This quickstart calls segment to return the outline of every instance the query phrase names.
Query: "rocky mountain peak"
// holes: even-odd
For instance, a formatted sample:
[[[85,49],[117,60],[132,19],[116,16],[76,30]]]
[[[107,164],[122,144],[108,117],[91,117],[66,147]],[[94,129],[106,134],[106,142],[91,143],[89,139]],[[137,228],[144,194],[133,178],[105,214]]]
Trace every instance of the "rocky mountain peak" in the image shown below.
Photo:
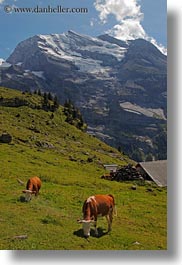
[[[67,99],[71,99],[81,110],[85,120],[89,126],[89,133],[93,134],[110,144],[117,147],[120,146],[127,153],[133,157],[137,150],[141,160],[145,158],[149,152],[155,158],[160,158],[165,159],[166,154],[166,150],[159,149],[160,143],[166,138],[166,120],[167,104],[166,100],[167,82],[167,57],[160,52],[154,45],[147,41],[142,39],[133,40],[125,42],[112,37],[107,34],[97,37],[93,37],[80,34],[72,31],[61,34],[37,35],[21,42],[10,56],[7,61],[12,64],[11,71],[4,72],[2,80],[2,84],[14,88],[24,89],[28,87],[29,90],[40,89],[56,93],[62,104]]]

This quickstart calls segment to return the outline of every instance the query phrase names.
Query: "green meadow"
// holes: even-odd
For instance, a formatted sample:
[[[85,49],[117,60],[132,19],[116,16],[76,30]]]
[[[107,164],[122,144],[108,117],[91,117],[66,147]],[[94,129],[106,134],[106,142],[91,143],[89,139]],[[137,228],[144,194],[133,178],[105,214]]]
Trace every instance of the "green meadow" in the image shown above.
[[[1,101],[0,108],[0,134],[9,133],[13,140],[9,143],[0,143],[0,249],[23,250],[151,250],[167,250],[167,188],[159,188],[154,183],[144,182],[117,182],[100,179],[105,172],[103,164],[117,164],[121,166],[130,163],[135,163],[126,156],[92,136],[87,134],[67,123],[61,105],[55,112],[41,110],[42,97],[5,88],[0,88],[0,97]],[[76,220],[82,217],[82,206],[85,199],[93,194],[109,194],[114,195],[116,201],[117,213],[113,220],[112,231],[107,235],[107,223],[105,218],[98,218],[98,227],[99,237],[95,236],[92,228],[89,240],[84,239],[81,225]],[[26,182],[32,176],[39,176],[42,181],[39,197],[33,197],[29,203],[24,202],[22,190],[25,188]],[[131,185],[136,185],[136,190],[131,189]],[[17,179],[25,183],[21,186]],[[25,239],[17,237],[26,235]]]

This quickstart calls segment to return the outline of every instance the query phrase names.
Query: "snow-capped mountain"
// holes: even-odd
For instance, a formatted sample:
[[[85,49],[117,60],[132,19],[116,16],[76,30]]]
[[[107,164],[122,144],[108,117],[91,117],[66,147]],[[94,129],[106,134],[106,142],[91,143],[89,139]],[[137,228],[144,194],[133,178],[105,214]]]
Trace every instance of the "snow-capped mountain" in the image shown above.
[[[3,71],[1,83],[6,86],[23,89],[31,89],[33,90],[38,88],[55,93],[59,96],[61,103],[70,98],[81,110],[88,124],[88,131],[103,139],[108,143],[117,147],[119,146],[135,158],[136,148],[141,156],[150,153],[157,158],[164,158],[166,154],[166,150],[159,150],[159,147],[166,136],[166,109],[167,73],[166,69],[167,65],[167,58],[153,45],[145,40],[141,39],[125,42],[114,38],[106,34],[96,38],[79,34],[69,30],[67,33],[46,35],[38,35],[21,42],[15,49],[7,61],[13,65],[7,71]]]
[[[4,61],[4,59],[0,58],[0,66]]]
[[[72,65],[76,69],[81,72],[94,74],[98,74],[100,73],[105,76],[109,76],[108,72],[110,69],[110,61],[119,62],[124,58],[125,53],[127,49],[114,44],[103,41],[97,38],[94,38],[87,36],[80,35],[72,31],[68,31],[67,33],[61,34],[43,35],[39,35],[24,41],[19,44],[12,55],[7,59],[13,63],[22,64],[23,67],[32,69],[33,66],[29,59],[35,63],[37,59],[38,54],[43,53],[46,57],[48,62],[55,64],[59,66],[65,63]],[[32,52],[27,55],[26,48]],[[22,51],[26,52],[26,55]],[[19,53],[20,49],[22,52]],[[35,58],[31,57],[35,56]]]
[[[0,58],[0,69],[5,69],[10,67],[12,65],[8,63],[4,60],[5,59]]]
[[[72,31],[69,31],[63,34],[39,35],[33,37],[20,43],[12,54],[8,59],[13,65],[20,66],[28,73],[29,72],[33,73],[38,76],[47,79],[54,80],[61,79],[61,82],[84,83],[87,79],[108,80],[113,80],[113,67],[124,59],[128,44],[123,47],[117,45],[100,39],[78,34]]]

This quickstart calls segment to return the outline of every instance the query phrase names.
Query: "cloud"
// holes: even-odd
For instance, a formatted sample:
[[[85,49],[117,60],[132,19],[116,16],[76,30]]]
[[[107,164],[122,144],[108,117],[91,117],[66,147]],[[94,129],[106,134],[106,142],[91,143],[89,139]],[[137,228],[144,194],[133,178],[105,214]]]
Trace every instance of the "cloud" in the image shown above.
[[[141,7],[137,2],[137,0],[95,0],[94,4],[95,8],[99,13],[99,18],[101,22],[101,23],[105,24],[106,23],[109,16],[112,15],[114,16],[117,23],[114,27],[108,30],[107,33],[117,38],[125,41],[140,38],[146,39],[147,40],[154,44],[161,52],[166,53],[166,49],[153,38],[148,36],[140,22],[144,19],[144,15],[141,11]],[[93,20],[91,24],[93,25]]]
[[[142,14],[140,10],[140,6],[138,4],[137,6],[136,0],[95,0],[94,5],[96,9],[100,14],[99,15],[100,20],[104,23],[108,22],[107,21],[107,17],[111,14],[114,15],[117,21],[121,21],[127,17],[138,17],[142,16]]]
[[[120,24],[115,25],[112,29],[108,30],[108,34],[109,32],[112,36],[113,35],[119,39],[125,40],[125,41],[138,38],[146,38],[146,34],[138,19],[125,19],[127,20],[123,20]]]

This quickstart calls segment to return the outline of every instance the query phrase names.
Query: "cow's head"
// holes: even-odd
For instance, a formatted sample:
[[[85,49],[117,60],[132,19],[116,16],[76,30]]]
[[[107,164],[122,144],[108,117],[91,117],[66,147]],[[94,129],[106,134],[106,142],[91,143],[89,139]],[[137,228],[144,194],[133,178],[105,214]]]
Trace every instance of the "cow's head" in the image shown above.
[[[83,230],[84,234],[84,237],[87,238],[90,236],[90,229],[91,223],[94,223],[96,221],[92,220],[77,220],[78,223],[82,223]]]
[[[35,191],[28,190],[24,190],[21,192],[25,193],[25,201],[28,202],[31,200],[32,196],[33,193],[34,195]]]

